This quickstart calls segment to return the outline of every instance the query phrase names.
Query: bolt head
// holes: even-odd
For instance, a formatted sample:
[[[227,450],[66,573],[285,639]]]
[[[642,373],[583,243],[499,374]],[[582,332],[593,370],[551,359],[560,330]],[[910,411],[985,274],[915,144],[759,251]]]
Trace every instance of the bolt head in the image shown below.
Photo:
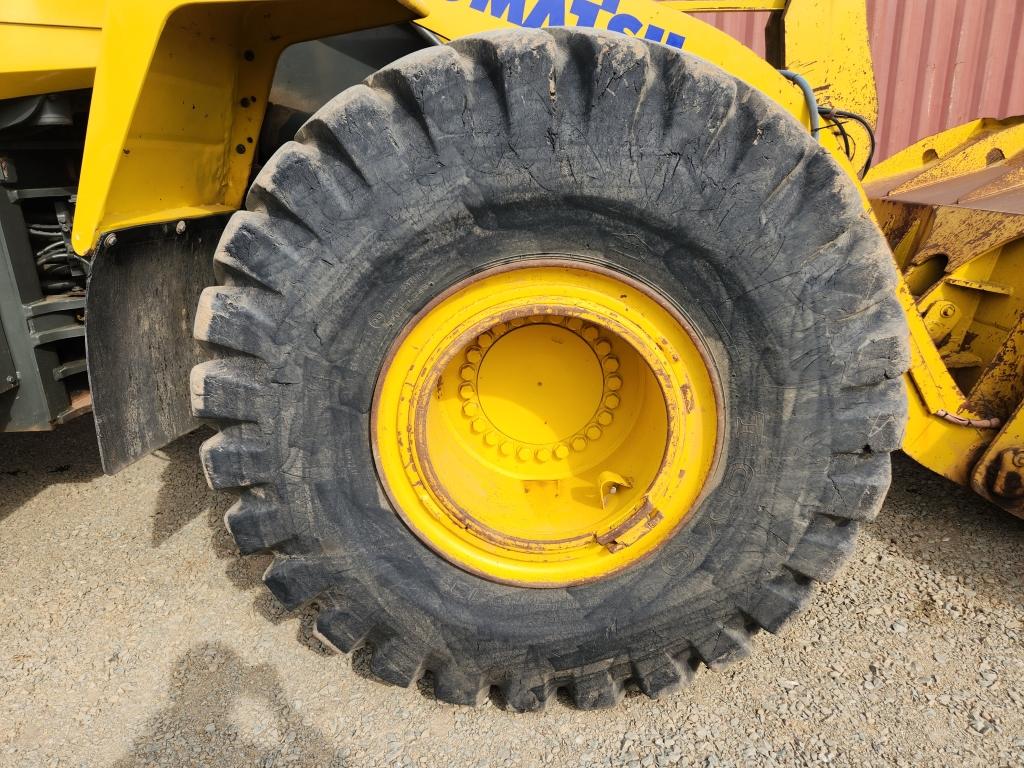
[[[176,234],[181,235],[185,234],[187,227],[186,222],[182,220],[182,221],[177,222],[175,229]]]
[[[117,238],[116,234],[112,233],[107,235],[104,241],[105,246],[109,248],[114,246],[117,242]]]

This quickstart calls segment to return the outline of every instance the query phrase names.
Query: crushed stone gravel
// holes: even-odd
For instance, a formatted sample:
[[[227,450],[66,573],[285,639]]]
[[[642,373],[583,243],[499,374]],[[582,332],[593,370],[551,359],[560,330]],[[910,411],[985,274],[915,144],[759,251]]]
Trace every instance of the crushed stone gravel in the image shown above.
[[[207,490],[195,457],[202,435],[189,436],[112,478],[102,475],[88,418],[53,434],[0,435],[0,766],[217,766],[488,766],[623,766],[633,768],[819,765],[857,766],[1024,766],[1024,523],[897,456],[894,486],[878,520],[866,526],[851,561],[833,582],[820,588],[809,609],[775,636],[759,635],[750,658],[714,673],[704,669],[683,693],[655,702],[633,692],[617,711],[579,712],[560,699],[544,712],[517,716],[493,701],[476,710],[440,704],[423,684],[406,691],[373,680],[363,652],[349,660],[332,655],[312,637],[312,610],[286,613],[259,582],[267,558],[239,558],[221,522],[231,497]]]

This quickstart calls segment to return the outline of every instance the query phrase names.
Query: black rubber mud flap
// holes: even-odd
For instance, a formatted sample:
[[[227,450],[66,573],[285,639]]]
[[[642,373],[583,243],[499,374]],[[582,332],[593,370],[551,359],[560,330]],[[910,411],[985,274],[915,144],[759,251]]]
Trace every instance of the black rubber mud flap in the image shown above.
[[[96,256],[88,288],[86,313],[87,360],[99,446],[104,470],[111,475],[200,425],[189,408],[188,377],[190,368],[205,357],[191,335],[196,304],[202,289],[214,283],[211,257],[228,218],[222,215],[188,221],[180,235],[174,223],[133,228],[105,238]]]

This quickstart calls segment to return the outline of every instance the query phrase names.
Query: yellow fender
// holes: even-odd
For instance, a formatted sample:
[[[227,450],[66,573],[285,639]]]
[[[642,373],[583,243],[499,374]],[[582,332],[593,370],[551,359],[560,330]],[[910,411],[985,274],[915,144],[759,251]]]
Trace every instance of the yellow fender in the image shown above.
[[[350,0],[343,4],[326,0],[201,0],[197,2],[113,0],[85,4],[56,0],[41,3],[18,0],[0,13],[0,48],[14,52],[15,68],[0,73],[0,98],[93,86],[93,97],[72,244],[81,255],[92,251],[103,233],[139,225],[205,216],[239,209],[246,189],[252,158],[278,56],[291,43],[364,28],[412,20],[443,39],[510,26],[576,25],[610,29],[678,47],[714,63],[770,96],[805,124],[810,124],[810,111],[802,92],[752,51],[710,25],[654,0]],[[822,131],[823,142],[849,168],[832,134]]]
[[[247,185],[252,158],[277,60],[282,50],[292,43],[365,28],[408,21],[423,14],[413,0],[216,0],[146,0],[111,0],[81,4],[62,0],[17,0],[0,11],[0,48],[12,53],[13,68],[0,72],[0,99],[92,85],[93,94],[72,243],[82,255],[94,249],[102,233],[138,225],[202,216],[239,209]]]

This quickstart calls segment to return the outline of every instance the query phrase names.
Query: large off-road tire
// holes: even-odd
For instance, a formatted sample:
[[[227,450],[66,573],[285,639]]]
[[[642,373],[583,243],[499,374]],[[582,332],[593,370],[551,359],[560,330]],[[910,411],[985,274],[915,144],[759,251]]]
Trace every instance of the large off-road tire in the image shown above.
[[[890,481],[890,453],[900,445],[906,415],[901,376],[909,361],[890,253],[846,174],[800,125],[769,99],[713,66],[679,51],[608,33],[556,30],[485,34],[421,52],[397,62],[327,104],[264,168],[222,239],[215,261],[224,286],[205,291],[195,332],[218,356],[193,370],[193,410],[222,428],[201,450],[210,485],[241,490],[225,520],[242,553],[273,552],[264,581],[285,607],[318,604],[317,631],[328,644],[347,652],[365,643],[372,647],[372,670],[384,680],[407,687],[429,671],[437,697],[447,702],[480,703],[495,685],[515,710],[540,708],[561,687],[585,708],[615,705],[631,681],[652,698],[676,689],[698,669],[742,656],[758,628],[774,631],[807,601],[813,581],[831,578],[851,551],[859,525],[877,514]],[[722,389],[721,457],[703,498],[668,542],[637,564],[589,584],[545,589],[503,585],[460,569],[424,545],[395,512],[374,467],[370,417],[376,383],[389,350],[409,322],[439,293],[482,270],[545,254],[561,254],[642,280],[678,309],[704,341]]]

